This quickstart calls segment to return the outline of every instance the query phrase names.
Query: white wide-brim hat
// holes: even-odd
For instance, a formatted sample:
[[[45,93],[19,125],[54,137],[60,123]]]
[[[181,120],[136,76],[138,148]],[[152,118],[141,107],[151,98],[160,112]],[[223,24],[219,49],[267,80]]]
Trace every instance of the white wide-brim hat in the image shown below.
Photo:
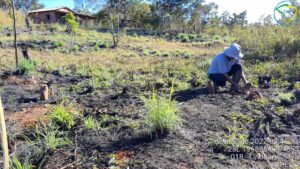
[[[236,44],[238,43],[233,43],[230,47],[226,47],[224,50],[225,55],[226,55],[233,58],[238,59],[244,58],[243,57],[244,55],[242,54],[240,45]]]

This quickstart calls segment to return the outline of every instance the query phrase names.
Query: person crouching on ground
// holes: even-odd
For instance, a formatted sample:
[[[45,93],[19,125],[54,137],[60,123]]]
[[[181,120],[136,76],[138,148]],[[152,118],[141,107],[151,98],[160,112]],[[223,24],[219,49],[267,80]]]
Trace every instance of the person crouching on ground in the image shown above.
[[[251,85],[246,79],[244,74],[243,71],[240,61],[243,57],[243,54],[242,54],[240,45],[233,43],[229,48],[225,48],[225,50],[221,53],[216,56],[215,57],[211,63],[208,72],[209,79],[214,82],[213,83],[214,89],[217,90],[219,86],[225,86],[227,81],[231,84],[230,92],[241,92],[241,88],[239,84],[240,80],[241,79],[242,79],[245,85]]]

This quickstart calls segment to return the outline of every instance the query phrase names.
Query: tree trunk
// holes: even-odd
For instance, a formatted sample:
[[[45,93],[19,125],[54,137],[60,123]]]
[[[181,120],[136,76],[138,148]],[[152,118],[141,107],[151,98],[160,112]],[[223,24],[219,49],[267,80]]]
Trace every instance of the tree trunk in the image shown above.
[[[118,45],[119,38],[117,37],[119,36],[117,32],[117,34],[116,36],[115,29],[113,21],[113,18],[111,13],[109,13],[109,20],[111,27],[111,32],[113,39],[113,47],[117,47]]]
[[[15,7],[14,0],[11,0],[12,4],[13,20],[14,37],[14,44],[15,52],[16,66],[18,69],[18,60],[17,45],[17,35],[16,26],[16,22]]]
[[[9,169],[9,158],[8,145],[7,138],[6,127],[5,122],[3,109],[1,97],[0,98],[0,122],[1,126],[0,124],[1,129],[0,127],[1,135],[1,143],[3,144],[1,144],[3,152],[3,169]]]

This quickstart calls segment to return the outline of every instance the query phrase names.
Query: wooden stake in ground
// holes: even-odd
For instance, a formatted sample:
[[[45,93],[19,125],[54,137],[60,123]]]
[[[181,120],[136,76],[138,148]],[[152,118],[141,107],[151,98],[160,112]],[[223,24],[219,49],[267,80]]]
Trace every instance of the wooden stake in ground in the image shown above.
[[[7,137],[5,121],[4,117],[4,113],[2,104],[1,95],[0,98],[0,120],[1,126],[0,124],[1,138],[1,143],[3,144],[1,144],[3,152],[3,169],[9,169],[9,157],[8,146]]]
[[[16,20],[15,9],[15,5],[14,0],[11,0],[11,3],[13,15],[13,22],[14,38],[14,44],[15,52],[16,66],[18,69],[18,61],[17,46],[17,39],[16,24]]]
[[[43,101],[45,101],[49,99],[49,93],[48,86],[46,85],[42,85],[40,91],[40,99]]]

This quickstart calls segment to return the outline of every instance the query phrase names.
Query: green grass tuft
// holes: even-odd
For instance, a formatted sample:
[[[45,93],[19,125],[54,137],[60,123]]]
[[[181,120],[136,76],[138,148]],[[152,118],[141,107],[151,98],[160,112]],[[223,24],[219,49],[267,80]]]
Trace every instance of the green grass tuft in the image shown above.
[[[89,118],[84,119],[84,124],[85,128],[90,129],[96,130],[100,128],[100,126],[97,120],[92,117],[87,117]]]
[[[74,119],[74,115],[71,113],[69,108],[62,105],[57,105],[59,106],[54,106],[52,109],[52,113],[50,115],[51,119],[55,122],[61,125],[66,125],[66,126],[69,130],[75,123]]]
[[[176,102],[172,99],[173,90],[173,86],[172,85],[169,97],[165,96],[161,97],[155,92],[153,92],[151,96],[148,98],[142,98],[143,101],[148,112],[145,118],[148,129],[151,133],[163,133],[168,132],[172,129],[176,129],[181,123],[181,117],[176,114],[177,110],[177,106]]]
[[[17,71],[21,74],[28,74],[36,70],[36,66],[34,65],[32,61],[25,59],[23,60],[19,63],[19,65]]]

